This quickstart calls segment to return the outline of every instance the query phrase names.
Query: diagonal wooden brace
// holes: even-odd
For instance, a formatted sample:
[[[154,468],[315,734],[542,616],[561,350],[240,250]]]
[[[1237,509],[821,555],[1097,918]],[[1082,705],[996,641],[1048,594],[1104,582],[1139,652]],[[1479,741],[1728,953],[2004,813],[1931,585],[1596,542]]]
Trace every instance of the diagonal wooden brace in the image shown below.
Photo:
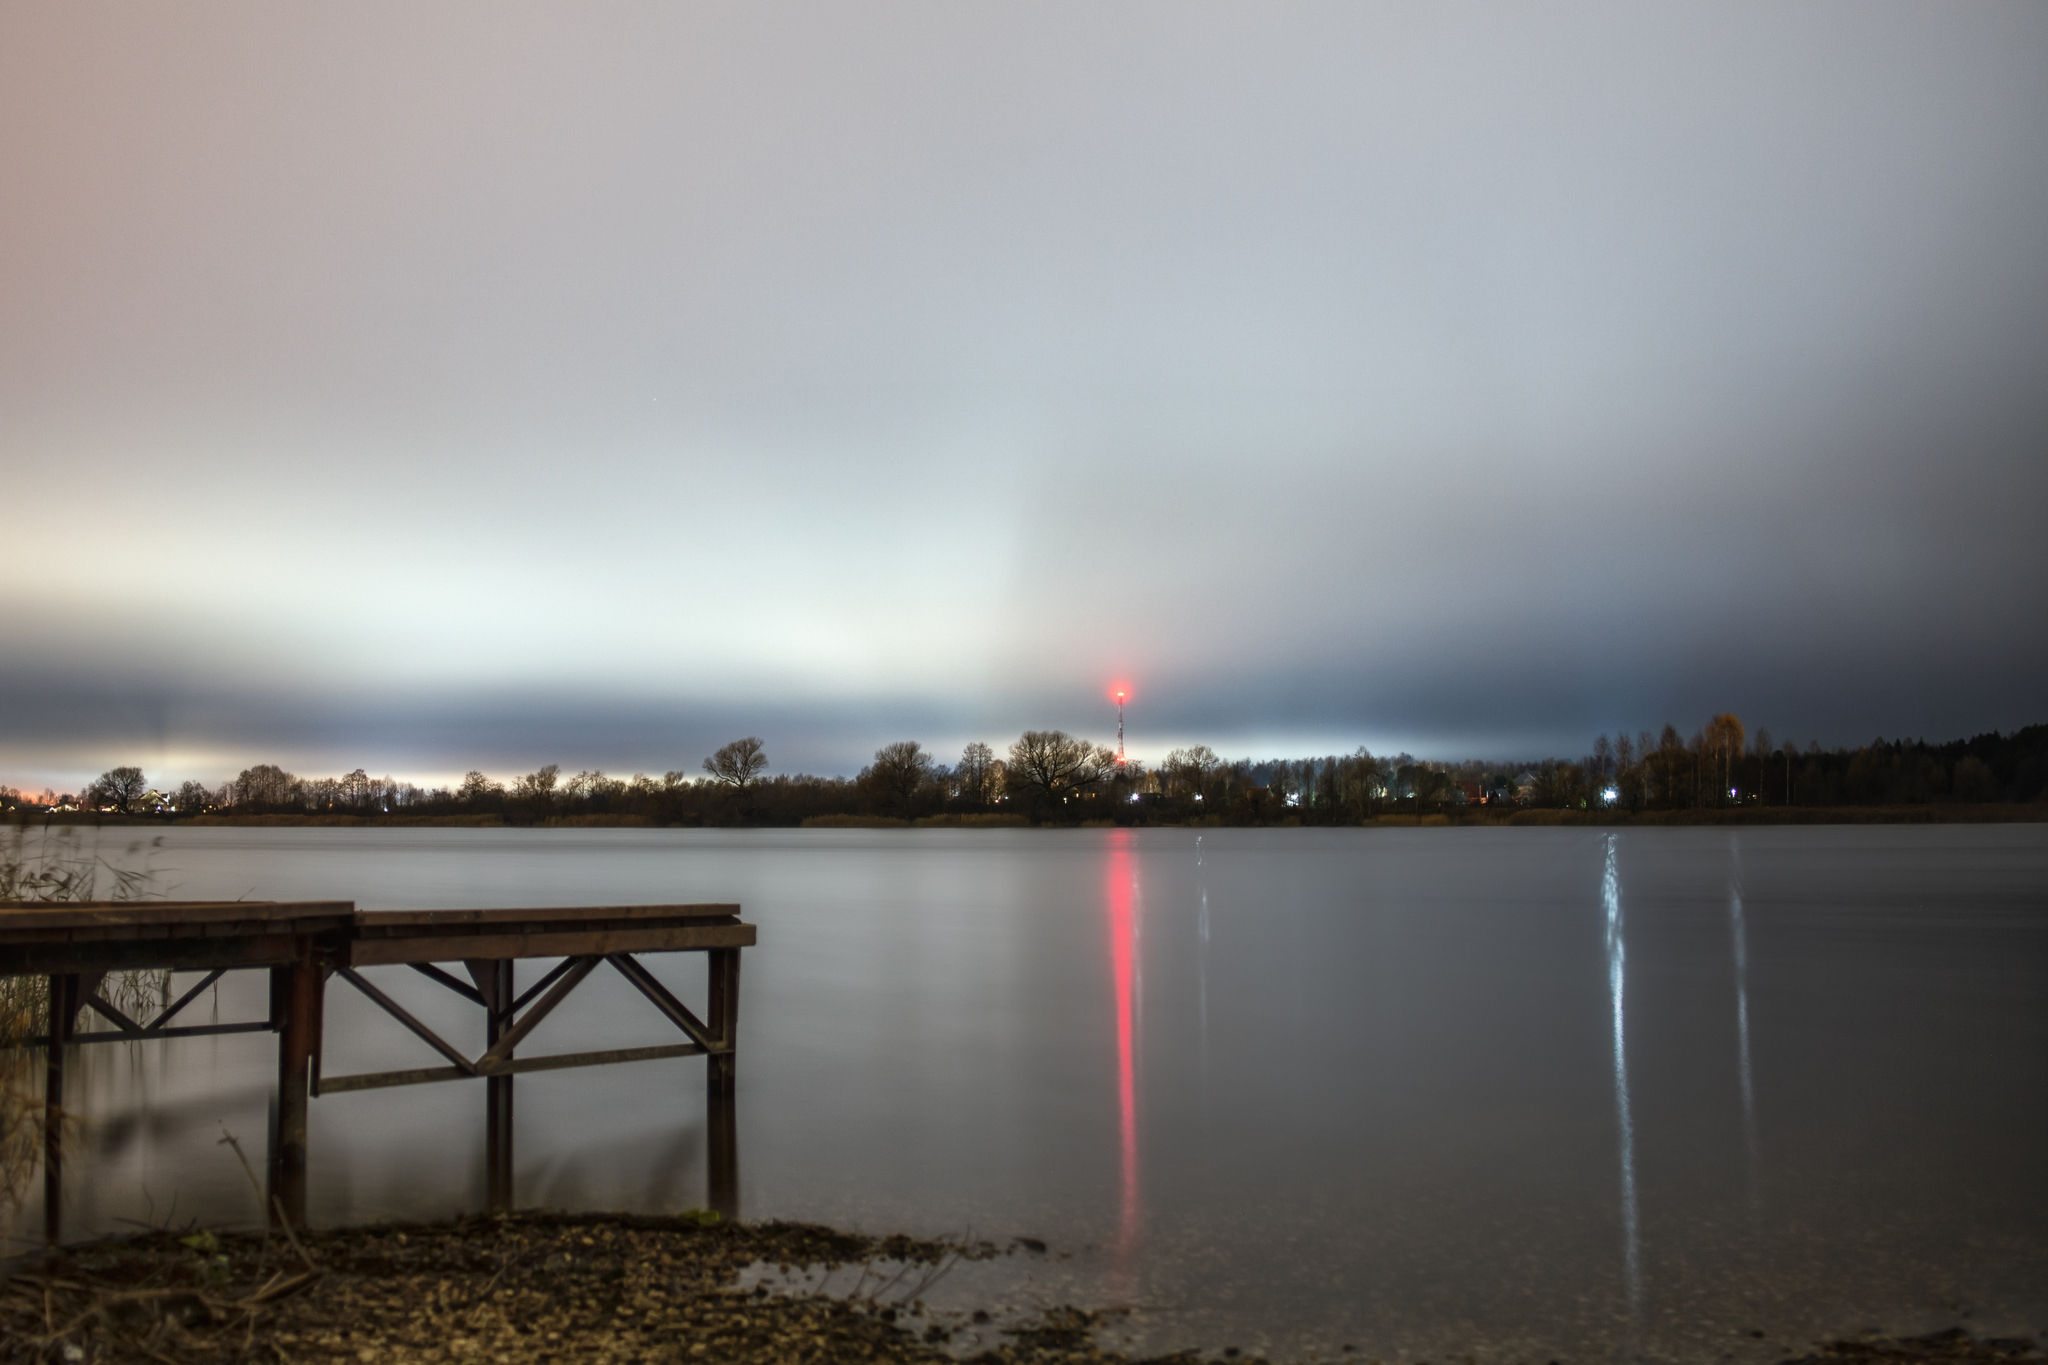
[[[471,1075],[480,1074],[477,1065],[350,967],[338,966],[336,972],[377,1005],[402,1023],[462,1070]]]
[[[708,1052],[727,1051],[727,1043],[719,1038],[636,959],[629,954],[617,953],[608,956],[607,960],[690,1038]]]
[[[84,1005],[116,1025],[125,1034],[141,1036],[145,1033],[144,1027],[95,993],[85,994]]]
[[[554,987],[513,1024],[471,1068],[472,1074],[487,1075],[507,1061],[517,1044],[573,991],[603,959],[595,956],[569,958],[571,964]]]
[[[509,1007],[510,1012],[514,1014],[525,1007],[528,1002],[553,985],[559,978],[573,967],[576,959],[572,957],[565,957],[540,979],[518,994]]]
[[[489,1006],[479,990],[429,963],[407,963],[410,968],[474,1003]]]
[[[225,969],[215,969],[210,972],[198,983],[185,992],[179,999],[166,1008],[145,1027],[150,1031],[158,1030],[225,974]]]

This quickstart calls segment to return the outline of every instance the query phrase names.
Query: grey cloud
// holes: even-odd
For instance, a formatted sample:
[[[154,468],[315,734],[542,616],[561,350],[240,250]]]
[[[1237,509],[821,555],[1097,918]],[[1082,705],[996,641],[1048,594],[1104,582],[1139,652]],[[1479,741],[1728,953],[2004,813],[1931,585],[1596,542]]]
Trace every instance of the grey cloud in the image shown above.
[[[2037,721],[2048,430],[2048,13],[2028,5],[1422,7],[934,6],[432,10],[393,5],[290,13],[219,3],[171,16],[14,7],[0,17],[0,472],[8,495],[11,585],[0,603],[0,772],[83,770],[119,741],[231,755],[385,753],[393,769],[496,761],[656,765],[735,730],[782,728],[792,762],[845,769],[886,738],[1094,724],[1111,674],[1137,680],[1156,734],[1571,750],[1588,731],[1733,706],[1778,730],[1844,740]]]

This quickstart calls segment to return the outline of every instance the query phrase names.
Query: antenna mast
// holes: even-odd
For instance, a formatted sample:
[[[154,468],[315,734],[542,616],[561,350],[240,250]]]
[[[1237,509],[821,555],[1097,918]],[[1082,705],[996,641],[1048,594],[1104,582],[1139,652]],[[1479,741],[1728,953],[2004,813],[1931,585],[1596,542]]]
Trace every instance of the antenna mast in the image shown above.
[[[1125,692],[1120,689],[1116,694],[1118,709],[1118,741],[1116,763],[1120,766],[1125,763],[1124,734],[1124,708]]]

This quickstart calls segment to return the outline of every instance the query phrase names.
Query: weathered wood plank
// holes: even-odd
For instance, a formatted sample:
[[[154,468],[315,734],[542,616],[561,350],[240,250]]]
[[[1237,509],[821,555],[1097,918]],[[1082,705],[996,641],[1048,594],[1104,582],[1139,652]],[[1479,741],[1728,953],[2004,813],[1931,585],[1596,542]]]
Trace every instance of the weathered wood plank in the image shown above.
[[[114,1042],[144,1042],[159,1039],[222,1035],[274,1031],[272,1022],[262,1021],[190,1026],[171,1026],[134,1033],[118,1030],[71,1033],[69,1043],[78,1045]],[[47,1047],[49,1039],[44,1034],[25,1039],[23,1045],[30,1047]]]
[[[281,965],[297,958],[297,938],[273,930],[269,932],[236,938],[115,938],[70,942],[59,939],[41,942],[0,943],[0,976],[141,969],[168,967],[179,971]]]
[[[705,1050],[694,1044],[675,1044],[600,1051],[516,1058],[470,1074],[455,1067],[438,1067],[322,1078],[319,1089],[322,1096],[371,1089],[561,1069],[702,1055]]]
[[[498,934],[376,936],[353,939],[346,947],[348,964],[356,966],[452,961],[470,958],[516,958],[590,956],[657,951],[681,951],[751,947],[756,943],[757,929],[749,923],[712,925],[655,926],[587,931]]]
[[[683,919],[734,920],[742,910],[738,904],[707,903],[699,904],[412,910],[360,910],[354,915],[358,927],[373,927],[414,925],[435,927],[468,924],[493,924],[533,922],[570,923],[586,920],[668,920]]]
[[[493,1067],[486,1075],[516,1074],[645,1060],[652,1060],[702,1055],[703,1049],[694,1044],[684,1043],[598,1051],[516,1058]]]
[[[139,901],[131,902],[72,902],[58,906],[44,902],[0,902],[0,936],[18,930],[193,924],[198,925],[224,921],[261,923],[271,927],[283,921],[329,918],[346,920],[354,918],[355,904],[349,901],[277,902],[221,901]]]

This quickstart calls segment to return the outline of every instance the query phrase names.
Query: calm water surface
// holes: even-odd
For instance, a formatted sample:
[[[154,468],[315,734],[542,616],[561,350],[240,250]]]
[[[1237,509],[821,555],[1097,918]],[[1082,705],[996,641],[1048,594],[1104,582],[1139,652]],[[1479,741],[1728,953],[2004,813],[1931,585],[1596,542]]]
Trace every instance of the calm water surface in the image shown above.
[[[153,859],[180,897],[354,898],[364,909],[737,900],[761,933],[744,966],[739,1125],[743,1215],[1051,1244],[953,1277],[944,1292],[1029,1306],[1068,1301],[1133,1308],[1111,1337],[1149,1348],[1395,1358],[1765,1360],[1830,1333],[1964,1324],[1985,1332],[2048,1332],[2048,840],[2042,827],[1710,830],[1112,831],[172,830]],[[137,1221],[250,1222],[255,1201],[221,1131],[260,1150],[274,1073],[272,1039],[263,1035],[80,1049],[87,1152],[74,1168],[70,1231],[117,1232]],[[517,1084],[517,1197],[530,1205],[663,1211],[706,1203],[702,1061],[688,1059],[522,1077]],[[483,1087],[464,1083],[329,1096],[313,1102],[312,1216],[320,1222],[429,1217],[482,1206]],[[668,1043],[673,1031],[623,980],[594,975],[522,1052]],[[325,1073],[437,1064],[429,1050],[344,986],[329,992]],[[480,1012],[401,967],[371,976],[452,1038],[481,1049]],[[199,1015],[260,1016],[261,975],[232,975]],[[688,1002],[703,1000],[701,956],[654,960]]]

